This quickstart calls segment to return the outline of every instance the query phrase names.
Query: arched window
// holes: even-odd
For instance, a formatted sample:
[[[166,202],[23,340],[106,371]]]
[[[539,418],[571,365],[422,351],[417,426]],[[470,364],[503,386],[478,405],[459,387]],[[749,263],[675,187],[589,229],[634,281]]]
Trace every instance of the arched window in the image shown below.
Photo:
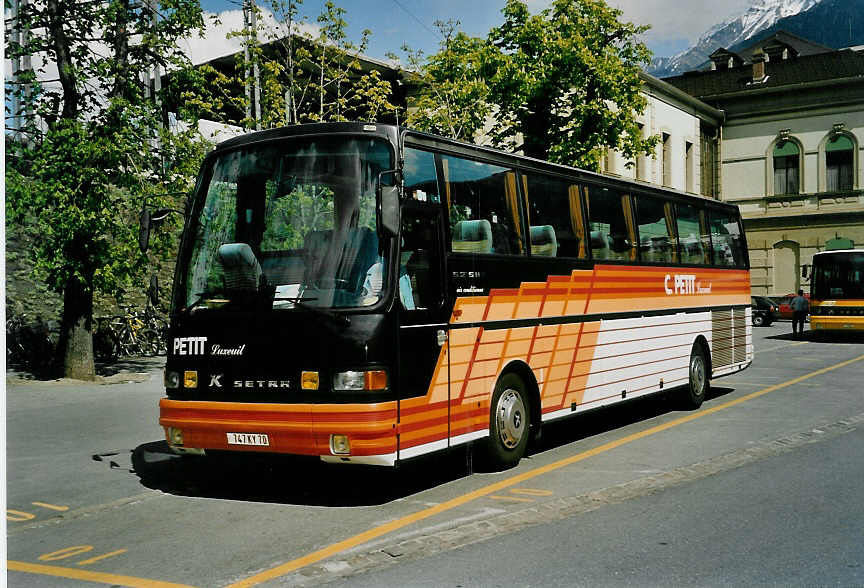
[[[800,150],[797,144],[790,140],[782,139],[775,144],[773,151],[774,194],[795,194],[799,193],[800,180]]]
[[[842,134],[836,134],[829,139],[825,145],[826,185],[826,191],[845,191],[852,190],[854,186],[853,176],[854,162],[854,146],[850,138]]]

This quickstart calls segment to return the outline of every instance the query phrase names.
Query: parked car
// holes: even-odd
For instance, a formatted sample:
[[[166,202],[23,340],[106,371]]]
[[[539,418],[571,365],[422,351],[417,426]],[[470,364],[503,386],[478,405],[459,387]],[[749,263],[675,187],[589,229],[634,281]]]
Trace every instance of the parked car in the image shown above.
[[[791,304],[792,299],[798,295],[794,293],[791,293],[781,297],[773,297],[772,300],[777,306],[777,315],[779,319],[791,320],[793,315]],[[809,293],[805,293],[804,296],[809,304],[810,297]],[[809,321],[809,316],[804,319]]]
[[[769,327],[777,318],[777,305],[771,300],[762,296],[751,296],[751,318],[753,326],[759,327],[762,326]]]

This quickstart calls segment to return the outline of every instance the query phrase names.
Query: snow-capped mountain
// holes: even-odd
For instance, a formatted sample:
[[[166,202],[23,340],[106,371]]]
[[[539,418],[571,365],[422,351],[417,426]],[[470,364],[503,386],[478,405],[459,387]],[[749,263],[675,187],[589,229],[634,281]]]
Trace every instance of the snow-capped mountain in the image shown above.
[[[755,0],[754,4],[745,12],[712,27],[701,36],[695,46],[672,57],[654,59],[647,71],[653,75],[660,77],[676,75],[696,68],[707,60],[709,55],[720,47],[730,48],[751,38],[760,32],[769,28],[782,19],[808,11],[824,0]]]

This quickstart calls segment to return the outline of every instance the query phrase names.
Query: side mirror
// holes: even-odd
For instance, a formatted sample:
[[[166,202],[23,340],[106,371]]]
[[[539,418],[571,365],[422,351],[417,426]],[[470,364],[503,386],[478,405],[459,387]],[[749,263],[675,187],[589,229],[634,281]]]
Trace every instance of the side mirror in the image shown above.
[[[149,246],[150,233],[152,224],[150,211],[145,208],[141,212],[139,216],[139,247],[142,253],[146,253]]]
[[[395,182],[394,185],[383,185],[382,179],[386,175],[394,175],[398,181],[401,172],[398,170],[389,170],[381,172],[378,176],[377,187],[377,212],[378,230],[379,236],[386,237],[393,237],[398,235],[400,223],[399,182]]]
[[[143,208],[139,216],[139,247],[143,254],[146,252],[149,246],[150,234],[152,229],[158,226],[166,220],[168,216],[174,213],[183,214],[183,212],[172,208],[164,208],[155,210],[151,212],[147,208]]]
[[[809,274],[810,266],[807,264],[803,264],[801,267],[801,277],[805,279],[809,278]]]

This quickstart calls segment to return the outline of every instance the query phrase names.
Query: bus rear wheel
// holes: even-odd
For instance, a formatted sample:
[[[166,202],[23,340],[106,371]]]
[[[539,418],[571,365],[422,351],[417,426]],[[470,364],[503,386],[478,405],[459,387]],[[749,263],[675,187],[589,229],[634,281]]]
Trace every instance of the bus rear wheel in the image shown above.
[[[685,409],[698,409],[704,401],[710,386],[710,370],[706,352],[703,346],[697,342],[693,347],[691,352],[688,371],[689,373],[689,382],[682,395],[682,403]]]
[[[487,441],[485,455],[491,467],[498,469],[504,469],[515,466],[524,455],[529,441],[530,417],[530,408],[525,384],[517,374],[509,373],[500,378],[493,393],[490,412],[490,435]]]

